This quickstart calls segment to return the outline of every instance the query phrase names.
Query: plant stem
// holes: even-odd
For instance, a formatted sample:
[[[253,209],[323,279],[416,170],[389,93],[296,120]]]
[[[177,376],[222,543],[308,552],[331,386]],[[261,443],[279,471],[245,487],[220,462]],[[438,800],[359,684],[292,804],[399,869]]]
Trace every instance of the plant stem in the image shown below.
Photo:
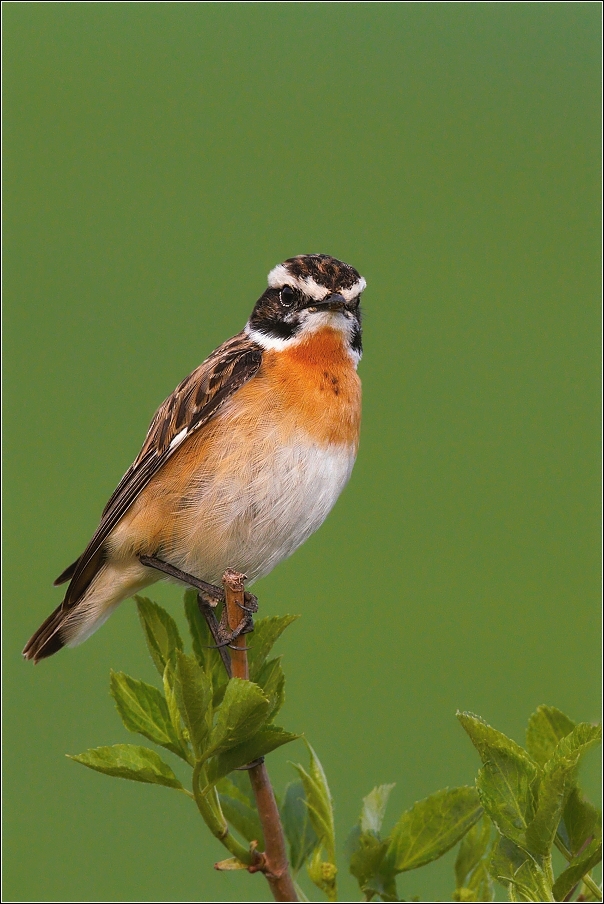
[[[581,880],[600,901],[602,900],[602,890],[587,872]],[[573,858],[572,853],[568,850],[558,835],[556,835],[554,841],[555,845],[569,863]]]
[[[256,859],[255,855],[238,842],[229,832],[228,825],[222,813],[215,789],[211,788],[212,799],[207,799],[200,787],[202,776],[204,771],[202,765],[199,761],[194,768],[193,777],[193,795],[201,815],[215,837],[226,847],[228,851],[249,867],[255,865]]]
[[[273,790],[264,761],[248,769],[252,789],[254,793],[265,840],[264,864],[258,868],[265,874],[275,901],[282,902],[297,902],[298,898],[289,871],[284,834]],[[244,575],[227,569],[223,577],[228,625],[233,630],[238,626],[244,614]],[[230,648],[233,677],[249,680],[249,677],[245,637],[241,635]]]
[[[244,583],[245,575],[229,569],[223,574],[223,583],[225,590],[225,602],[227,614],[227,621],[230,629],[234,631],[240,624],[245,610],[240,607],[244,605]],[[243,634],[229,646],[231,661],[232,676],[243,679],[249,680],[249,674],[245,638]]]

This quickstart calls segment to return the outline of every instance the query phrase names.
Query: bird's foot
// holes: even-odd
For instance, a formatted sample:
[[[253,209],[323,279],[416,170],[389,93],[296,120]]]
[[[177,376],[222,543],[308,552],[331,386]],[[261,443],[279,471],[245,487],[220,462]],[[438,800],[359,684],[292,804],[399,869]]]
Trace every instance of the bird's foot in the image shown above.
[[[220,633],[220,627],[214,611],[219,603],[224,603],[225,599],[224,590],[221,588],[197,578],[154,556],[140,555],[139,560],[144,565],[159,571],[197,590],[198,604],[200,611],[206,622],[218,649],[227,675],[231,678],[231,664],[229,655],[223,644],[223,637]]]
[[[244,615],[240,623],[235,629],[231,629],[228,622],[226,606],[223,609],[220,621],[217,626],[217,630],[215,638],[217,640],[216,647],[220,648],[228,646],[234,649],[245,650],[250,649],[246,647],[231,647],[234,641],[243,635],[250,633],[254,630],[254,626],[252,614],[258,611],[258,602],[257,597],[246,591],[244,595],[244,600],[245,604],[239,604],[241,609],[244,610]]]
[[[139,560],[145,566],[159,571],[197,590],[199,608],[207,623],[215,643],[211,648],[219,650],[227,675],[231,676],[231,662],[225,647],[232,647],[233,642],[243,635],[252,632],[254,628],[252,615],[259,610],[257,597],[245,590],[243,603],[239,604],[245,615],[234,631],[228,624],[226,607],[224,605],[219,623],[214,612],[219,603],[225,603],[225,594],[223,589],[200,579],[154,556],[140,555]],[[234,647],[241,650],[248,649],[247,647]]]

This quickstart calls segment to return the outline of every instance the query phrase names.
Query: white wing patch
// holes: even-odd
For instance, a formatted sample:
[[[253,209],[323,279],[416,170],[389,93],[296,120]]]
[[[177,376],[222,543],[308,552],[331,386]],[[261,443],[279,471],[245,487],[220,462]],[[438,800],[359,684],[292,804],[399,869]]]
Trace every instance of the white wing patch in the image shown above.
[[[170,443],[169,448],[171,449],[178,445],[183,441],[187,434],[188,428],[185,427],[174,437]]]

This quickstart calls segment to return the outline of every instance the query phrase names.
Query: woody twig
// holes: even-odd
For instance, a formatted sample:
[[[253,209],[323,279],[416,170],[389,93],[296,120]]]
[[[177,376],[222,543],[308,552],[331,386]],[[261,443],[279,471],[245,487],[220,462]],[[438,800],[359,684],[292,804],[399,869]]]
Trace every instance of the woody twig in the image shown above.
[[[260,871],[264,873],[276,901],[285,902],[294,902],[298,900],[289,869],[286,851],[284,834],[273,790],[265,764],[263,760],[249,766],[248,771],[265,839],[265,851],[259,855],[256,863],[247,869],[251,872]],[[225,602],[228,624],[231,630],[236,630],[245,615],[245,590],[244,585],[245,575],[228,569],[223,576],[223,583],[225,590]],[[230,646],[232,673],[233,677],[249,680],[249,676],[245,636],[239,636]]]

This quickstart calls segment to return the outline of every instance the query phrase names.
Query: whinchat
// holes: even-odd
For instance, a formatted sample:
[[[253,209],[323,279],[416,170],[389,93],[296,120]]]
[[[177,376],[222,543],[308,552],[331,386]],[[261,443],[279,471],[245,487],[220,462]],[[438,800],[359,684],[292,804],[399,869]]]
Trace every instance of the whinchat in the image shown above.
[[[56,585],[70,581],[63,601],[32,636],[22,653],[34,662],[82,642],[106,621],[118,604],[166,575],[140,561],[153,557],[192,577],[216,586],[229,566],[247,574],[250,583],[269,573],[280,561],[294,552],[324,521],[350,477],[358,449],[361,409],[361,385],[356,369],[362,353],[360,298],[367,283],[353,267],[323,253],[292,257],[269,272],[267,290],[260,296],[243,331],[221,345],[175,389],[156,412],[141,450],[106,505],[97,530],[82,555],[57,578]]]

